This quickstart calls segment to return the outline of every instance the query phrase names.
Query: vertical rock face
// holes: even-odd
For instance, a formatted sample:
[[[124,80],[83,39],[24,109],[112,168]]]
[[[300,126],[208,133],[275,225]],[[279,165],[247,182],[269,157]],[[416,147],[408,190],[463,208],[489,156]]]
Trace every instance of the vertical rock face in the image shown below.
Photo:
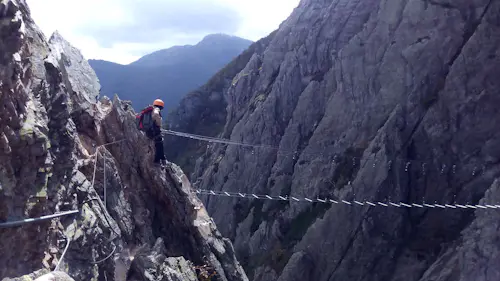
[[[98,111],[100,110],[94,105],[98,102],[100,86],[99,81],[94,71],[89,64],[83,57],[79,50],[72,46],[56,31],[51,37],[49,41],[51,52],[50,59],[53,64],[57,66],[61,73],[62,78],[70,97],[69,105],[72,119],[79,128],[80,131],[91,130],[94,125],[94,119],[99,119]]]
[[[82,55],[79,50],[72,46],[56,31],[49,40],[49,42],[53,56],[59,64],[60,71],[61,71],[67,85],[69,86],[67,90],[77,93],[70,96],[74,97],[82,97],[87,100],[87,103],[97,102],[100,88],[99,81],[94,71],[86,59]]]
[[[342,200],[455,204],[498,203],[499,195],[496,180],[499,176],[500,136],[498,132],[500,97],[498,93],[500,82],[496,75],[500,70],[500,0],[449,1],[395,0],[303,0],[273,36],[263,52],[253,54],[224,94],[226,104],[225,113],[225,126],[218,133],[235,141],[272,145],[278,149],[211,145],[197,162],[192,177],[202,189],[315,198],[336,198]],[[498,245],[492,241],[497,224],[493,222],[498,212],[494,210],[408,208],[314,204],[299,202],[248,201],[213,197],[204,199],[221,232],[232,239],[238,256],[252,280],[469,280],[496,280],[499,271],[493,266],[498,262]],[[193,122],[175,127],[182,132],[200,133]],[[182,104],[192,101],[188,96]]]
[[[179,167],[172,163],[163,169],[152,165],[153,144],[135,128],[135,117],[130,105],[115,97],[113,101],[104,98],[97,102],[99,87],[97,78],[79,52],[56,33],[48,43],[32,20],[26,3],[22,0],[8,0],[0,2],[0,223],[72,210],[79,210],[78,214],[7,228],[0,228],[0,279],[5,280],[53,280],[71,280],[59,273],[47,274],[58,265],[58,270],[66,272],[75,280],[196,280],[195,266],[207,265],[215,269],[220,280],[248,280],[236,258],[230,241],[221,236],[199,199],[194,195],[189,182]]]
[[[196,91],[189,93],[186,98],[181,101],[180,106],[170,113],[166,120],[169,128],[173,130],[177,130],[193,132],[207,136],[215,136],[221,133],[225,123],[227,102],[224,95],[229,88],[237,82],[237,75],[246,65],[254,55],[260,55],[266,49],[274,34],[273,32],[268,37],[264,38],[253,44],[245,51],[215,75],[202,87]],[[193,171],[196,161],[204,152],[206,145],[198,142],[189,140],[180,142],[178,138],[166,136],[165,141],[165,150],[168,158],[181,165],[186,172],[190,173]]]

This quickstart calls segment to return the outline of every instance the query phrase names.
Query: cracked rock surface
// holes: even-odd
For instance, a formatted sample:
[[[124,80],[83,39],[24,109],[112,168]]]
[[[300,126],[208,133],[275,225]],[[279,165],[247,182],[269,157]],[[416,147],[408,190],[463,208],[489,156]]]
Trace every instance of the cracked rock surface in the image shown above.
[[[135,128],[135,115],[130,105],[115,97],[111,100],[105,97],[98,101],[99,85],[96,75],[78,51],[56,33],[47,41],[32,19],[25,0],[7,0],[0,3],[0,223],[38,217],[71,210],[79,210],[78,214],[7,228],[0,228],[0,280],[7,280],[196,280],[195,266],[206,265],[216,270],[218,280],[248,280],[235,255],[231,242],[220,234],[180,168],[171,162],[165,169],[153,166],[153,143]],[[59,272],[51,272],[58,266]]]
[[[244,66],[233,67],[236,73],[223,88],[208,84],[182,102],[170,125],[178,131],[199,134],[204,130],[198,127],[200,108],[205,109],[203,121],[215,116],[224,124],[211,129],[211,135],[247,143],[273,145],[279,149],[248,148],[229,145],[189,146],[189,142],[172,146],[167,143],[166,148],[195,159],[184,162],[193,169],[190,178],[201,189],[314,198],[422,203],[498,204],[498,184],[500,153],[499,113],[500,29],[500,0],[445,1],[439,0],[303,0],[288,19],[269,37],[262,50],[252,52]],[[238,257],[252,280],[313,280],[322,281],[345,280],[498,280],[498,252],[496,210],[395,208],[266,201],[208,197],[203,199],[222,234],[232,239]],[[224,97],[224,106],[210,107],[206,99],[215,94]]]

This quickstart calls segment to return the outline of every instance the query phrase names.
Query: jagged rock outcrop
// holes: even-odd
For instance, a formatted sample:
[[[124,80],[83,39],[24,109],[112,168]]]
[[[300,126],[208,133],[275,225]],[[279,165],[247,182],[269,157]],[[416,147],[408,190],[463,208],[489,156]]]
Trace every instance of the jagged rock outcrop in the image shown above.
[[[152,249],[145,249],[145,251],[136,253],[132,267],[129,274],[130,278],[129,280],[149,280],[153,281],[160,280],[177,280],[181,281],[186,280],[191,280],[198,281],[196,273],[192,266],[188,264],[184,258],[167,258],[165,255],[164,241],[159,238]],[[180,271],[175,269],[180,268]]]
[[[66,89],[70,94],[70,105],[71,117],[80,131],[93,128],[96,116],[96,111],[100,110],[96,106],[99,96],[100,87],[98,78],[88,62],[82,55],[79,50],[71,45],[56,31],[51,37],[49,41],[51,52],[49,59],[53,59],[52,63],[57,66],[62,75]]]
[[[11,279],[7,278],[2,280],[11,281],[25,281],[27,280],[32,281],[30,280],[39,281],[73,281],[75,280],[65,273],[60,271],[50,272],[49,271],[45,269],[46,270],[39,270],[35,272],[18,278]]]
[[[248,143],[272,145],[279,149],[249,148],[230,145],[211,145],[197,163],[191,178],[202,189],[302,197],[420,203],[425,202],[476,204],[482,199],[491,204],[499,203],[497,183],[500,155],[498,130],[500,97],[497,93],[500,83],[496,76],[500,69],[500,0],[443,1],[417,0],[392,1],[370,0],[303,0],[272,38],[264,52],[255,53],[236,77],[237,83],[224,93],[227,108],[211,115],[225,114],[225,127],[217,133],[221,136]],[[471,280],[496,280],[498,272],[493,265],[498,262],[498,244],[492,243],[497,224],[487,224],[497,216],[497,210],[392,208],[296,202],[250,201],[216,197],[204,198],[207,208],[223,234],[231,238],[239,258],[252,280]],[[180,132],[199,133],[194,121],[176,127]],[[188,96],[182,104],[190,104]],[[179,150],[179,154],[194,152]],[[193,111],[188,116],[198,116]]]
[[[152,143],[135,128],[135,116],[130,104],[121,101],[116,97],[111,101],[104,97],[97,103],[98,86],[95,74],[78,51],[56,33],[49,44],[32,20],[24,0],[8,0],[0,2],[0,109],[0,222],[12,221],[70,210],[80,210],[78,214],[10,228],[0,228],[0,278],[8,280],[20,276],[24,280],[37,278],[58,266],[59,271],[66,272],[75,280],[196,280],[194,265],[208,265],[216,270],[219,280],[248,280],[236,258],[230,241],[221,236],[201,202],[194,193],[187,178],[179,167],[172,163],[163,169],[152,165]]]

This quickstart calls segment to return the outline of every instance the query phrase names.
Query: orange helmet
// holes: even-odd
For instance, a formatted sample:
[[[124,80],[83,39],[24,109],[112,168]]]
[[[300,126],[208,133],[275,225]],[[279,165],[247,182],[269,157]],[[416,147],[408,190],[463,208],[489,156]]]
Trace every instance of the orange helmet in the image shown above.
[[[159,106],[163,108],[164,106],[164,102],[162,100],[158,99],[156,99],[153,103],[154,106]]]

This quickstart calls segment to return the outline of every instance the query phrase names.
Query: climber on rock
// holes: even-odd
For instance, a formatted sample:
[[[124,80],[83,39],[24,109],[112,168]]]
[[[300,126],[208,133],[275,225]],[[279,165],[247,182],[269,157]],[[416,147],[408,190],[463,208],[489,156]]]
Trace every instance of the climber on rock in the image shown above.
[[[164,107],[164,103],[161,99],[156,99],[153,103],[153,105],[147,107],[140,112],[136,117],[136,121],[138,129],[144,131],[150,139],[154,140],[155,144],[155,153],[154,162],[156,165],[160,165],[165,164],[166,160],[164,153],[163,140],[161,131],[162,125],[162,120],[161,111]]]
[[[155,142],[155,153],[154,164],[164,164],[166,159],[164,153],[163,139],[161,131],[162,125],[162,120],[161,111],[164,107],[164,103],[161,99],[156,99],[153,103],[154,108],[152,112],[152,118],[154,122],[152,133],[152,138]]]

